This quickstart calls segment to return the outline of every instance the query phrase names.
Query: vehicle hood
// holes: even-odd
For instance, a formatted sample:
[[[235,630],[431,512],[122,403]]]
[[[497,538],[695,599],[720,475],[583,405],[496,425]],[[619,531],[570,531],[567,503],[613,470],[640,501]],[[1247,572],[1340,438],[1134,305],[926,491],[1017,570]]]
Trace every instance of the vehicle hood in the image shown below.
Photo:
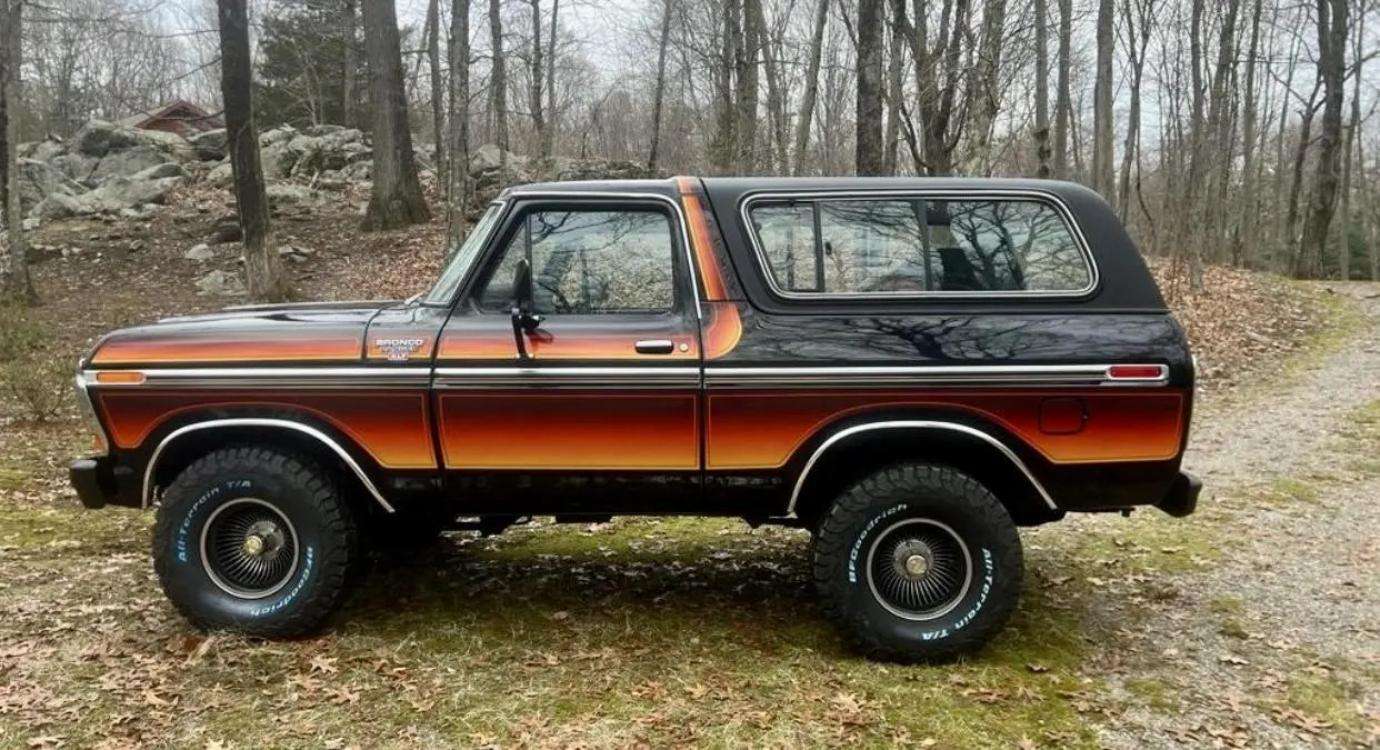
[[[112,331],[98,343],[87,359],[90,366],[230,366],[263,363],[294,363],[309,364],[358,362],[363,356],[367,325],[382,310],[402,304],[392,301],[282,304],[236,307],[214,313],[167,318],[153,324]]]

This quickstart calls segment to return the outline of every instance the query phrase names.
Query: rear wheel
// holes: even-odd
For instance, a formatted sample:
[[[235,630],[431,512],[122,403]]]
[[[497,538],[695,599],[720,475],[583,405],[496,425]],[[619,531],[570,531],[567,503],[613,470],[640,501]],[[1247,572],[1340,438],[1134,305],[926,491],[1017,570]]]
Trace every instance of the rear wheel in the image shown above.
[[[905,462],[882,469],[851,486],[837,498],[818,524],[813,547],[814,578],[827,612],[856,646],[870,656],[899,661],[942,661],[979,648],[1001,629],[1017,604],[1022,572],[1022,551],[1016,527],[998,499],[975,479],[948,466]]]
[[[199,627],[230,630],[262,637],[290,637],[315,630],[336,610],[359,573],[362,560],[355,520],[331,474],[306,457],[266,448],[240,447],[218,450],[193,462],[169,485],[156,518],[153,551],[155,567],[165,593],[181,613]]]

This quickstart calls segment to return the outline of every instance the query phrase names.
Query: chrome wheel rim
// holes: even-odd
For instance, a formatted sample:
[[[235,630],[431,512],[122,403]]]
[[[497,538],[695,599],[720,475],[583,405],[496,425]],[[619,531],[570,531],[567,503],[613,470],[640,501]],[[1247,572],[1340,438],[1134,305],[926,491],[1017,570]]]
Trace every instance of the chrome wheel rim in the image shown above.
[[[300,547],[295,528],[285,514],[266,501],[247,497],[232,500],[218,507],[203,525],[200,543],[203,568],[213,583],[228,594],[242,599],[260,599],[274,594],[289,582],[297,570]]]
[[[866,563],[867,582],[874,597],[886,610],[901,618],[918,621],[931,620],[947,615],[965,598],[973,582],[972,557],[965,542],[951,527],[930,519],[907,519],[891,525],[876,536],[869,547]]]

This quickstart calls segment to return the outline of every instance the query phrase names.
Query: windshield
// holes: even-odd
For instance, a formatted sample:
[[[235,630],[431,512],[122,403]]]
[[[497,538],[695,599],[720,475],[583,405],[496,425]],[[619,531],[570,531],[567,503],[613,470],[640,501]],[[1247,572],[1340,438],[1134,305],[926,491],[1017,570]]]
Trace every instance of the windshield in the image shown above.
[[[424,299],[427,304],[448,304],[471,267],[493,228],[502,210],[502,203],[495,202],[490,205],[459,247],[451,250],[444,269],[436,283]]]

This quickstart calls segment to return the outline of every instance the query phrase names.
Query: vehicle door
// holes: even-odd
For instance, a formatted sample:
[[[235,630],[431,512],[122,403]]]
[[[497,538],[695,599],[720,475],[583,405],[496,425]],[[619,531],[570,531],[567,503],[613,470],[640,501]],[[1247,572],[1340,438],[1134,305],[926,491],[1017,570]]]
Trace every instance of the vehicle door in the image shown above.
[[[672,202],[657,197],[513,193],[502,227],[444,327],[435,360],[434,392],[437,405],[439,450],[449,481],[471,510],[499,513],[521,497],[523,512],[619,512],[671,510],[698,490],[701,461],[700,417],[701,379],[698,318],[680,214]]]

